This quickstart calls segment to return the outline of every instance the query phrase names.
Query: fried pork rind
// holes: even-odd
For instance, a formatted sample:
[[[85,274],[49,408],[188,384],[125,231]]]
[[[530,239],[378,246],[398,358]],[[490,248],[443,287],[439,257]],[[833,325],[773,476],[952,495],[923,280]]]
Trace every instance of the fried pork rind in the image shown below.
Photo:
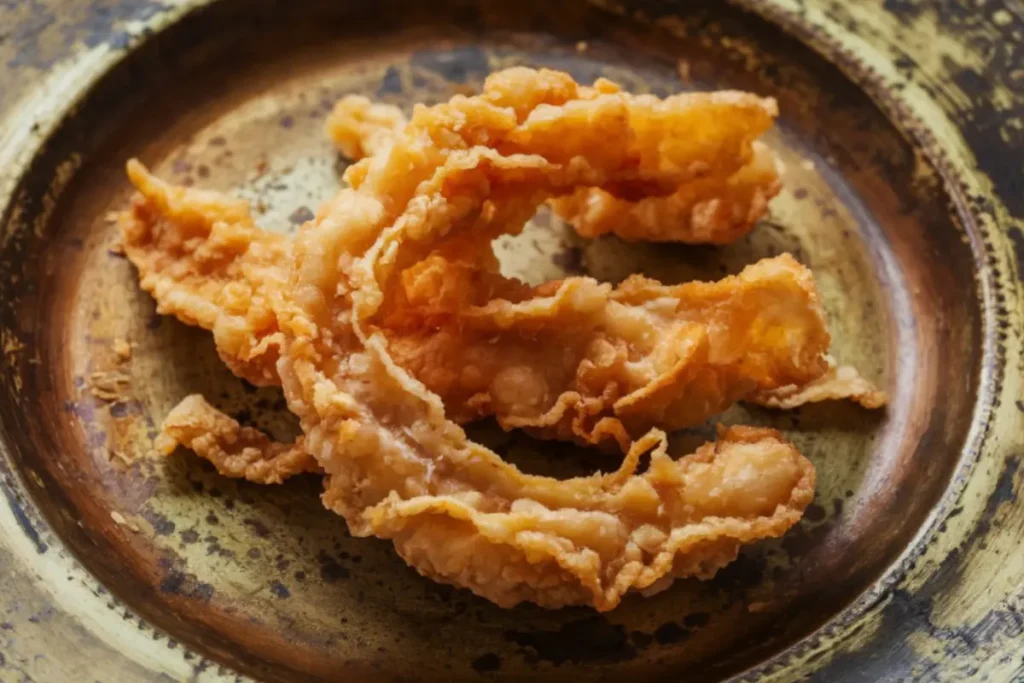
[[[227,477],[240,478],[263,484],[278,484],[298,473],[323,473],[317,462],[303,446],[301,437],[295,444],[284,444],[273,441],[257,429],[242,426],[235,420],[213,407],[201,395],[190,395],[183,400],[169,413],[162,426],[162,432],[155,445],[159,452],[168,455],[179,445],[186,447],[213,464],[219,473]]]
[[[610,233],[628,241],[641,241],[728,244],[746,235],[766,212],[768,202],[781,188],[775,157],[757,138],[771,127],[778,110],[774,100],[740,92],[724,91],[676,96],[676,110],[694,132],[720,127],[739,142],[733,157],[716,159],[716,164],[682,182],[674,192],[666,196],[646,197],[632,201],[619,198],[599,188],[583,187],[568,196],[553,198],[549,201],[556,214],[572,225],[581,236],[591,238]],[[327,121],[327,132],[342,153],[356,160],[383,150],[407,123],[401,110],[391,105],[373,103],[363,96],[349,95],[339,100]],[[544,80],[543,93],[536,101],[558,105],[577,97],[590,98],[602,93],[618,93],[618,86],[603,79],[592,88],[573,88],[567,76],[555,72],[512,69],[493,75],[482,98],[505,107],[510,103],[526,111],[519,99],[520,79]]]
[[[428,577],[466,587],[504,607],[526,600],[548,607],[587,603],[600,610],[613,609],[628,590],[648,588],[670,576],[709,577],[735,557],[741,544],[782,533],[797,521],[813,495],[813,466],[773,431],[740,428],[724,432],[719,441],[675,462],[666,453],[664,435],[655,430],[635,442],[617,472],[561,481],[524,474],[469,438],[447,415],[441,399],[395,361],[386,322],[403,311],[403,272],[439,252],[486,254],[492,237],[519,229],[541,202],[585,186],[600,187],[621,197],[670,191],[701,166],[694,161],[727,155],[730,143],[713,135],[670,145],[682,132],[673,100],[638,99],[615,93],[549,103],[552,91],[542,75],[533,83],[520,73],[517,107],[478,98],[454,98],[450,103],[419,111],[388,150],[356,167],[349,178],[358,189],[347,189],[296,238],[292,274],[279,299],[278,320],[284,339],[278,369],[290,409],[299,416],[307,447],[327,473],[324,503],[346,518],[352,533],[390,538],[406,561]],[[477,302],[490,319],[514,321],[562,300],[575,315],[593,313],[588,294],[608,288],[583,277],[560,282],[546,298]],[[634,294],[653,310],[676,306]],[[636,475],[640,455],[651,452],[648,471]]]
[[[576,603],[611,610],[629,590],[648,591],[681,576],[709,577],[735,557],[741,544],[780,535],[797,522],[813,495],[814,467],[772,429],[732,428],[682,460],[668,457],[664,434],[654,429],[632,443],[618,471],[562,481],[525,474],[467,436],[452,419],[473,403],[428,374],[432,369],[458,369],[460,387],[474,351],[494,339],[504,355],[495,375],[472,370],[487,379],[489,408],[505,420],[547,414],[577,388],[565,415],[585,406],[583,428],[570,425],[573,436],[620,435],[651,422],[694,419],[733,392],[808,384],[825,372],[827,339],[809,273],[787,257],[765,261],[723,282],[666,287],[638,277],[615,289],[582,277],[532,288],[499,275],[490,240],[520,230],[540,203],[593,187],[628,202],[671,193],[704,174],[722,172],[717,161],[742,155],[742,144],[713,124],[696,137],[683,99],[633,98],[602,82],[585,90],[558,73],[517,70],[490,78],[484,95],[417,110],[407,128],[346,174],[352,188],[341,191],[292,242],[262,238],[238,203],[203,207],[209,197],[132,178],[145,196],[123,220],[126,250],[164,310],[220,333],[217,345],[237,370],[281,381],[289,407],[300,419],[305,438],[294,447],[274,443],[190,397],[165,424],[166,442],[187,444],[229,475],[266,481],[321,467],[325,474],[324,504],[344,517],[354,535],[388,537],[407,561],[425,576],[466,587],[504,607],[526,600],[551,608]],[[424,332],[463,334],[421,363],[415,348]],[[244,315],[244,295],[225,303],[222,291],[235,288],[271,310],[270,317]],[[564,358],[563,376],[547,379],[573,330],[586,340]],[[637,475],[640,456],[650,452],[648,469]],[[265,372],[263,360],[275,357],[277,374]]]
[[[403,271],[397,299],[381,325],[390,340],[392,357],[444,400],[450,417],[461,424],[493,414],[506,429],[525,428],[539,436],[596,444],[611,438],[627,451],[631,437],[653,427],[676,429],[700,423],[753,392],[806,384],[823,373],[829,340],[810,272],[787,255],[765,260],[719,282],[667,286],[635,275],[617,288],[582,277],[532,288],[499,275],[495,256],[485,244],[443,248]],[[169,188],[133,164],[132,172],[149,201],[138,201],[126,221],[126,250],[144,274],[142,286],[156,295],[162,310],[214,330],[221,355],[239,375],[260,384],[277,382],[275,362],[281,337],[274,318],[266,316],[269,283],[282,283],[289,242],[254,228],[246,211],[178,225],[183,208],[194,195],[208,207],[206,192]],[[173,193],[180,203],[155,221],[150,209],[163,207]],[[225,233],[235,238],[225,249]]]
[[[850,400],[867,409],[878,409],[886,405],[887,399],[885,394],[859,375],[855,369],[849,366],[837,366],[834,359],[827,357],[828,369],[821,377],[805,385],[791,385],[773,390],[755,392],[744,400],[771,408],[784,409],[792,409],[810,403],[834,400]]]
[[[277,284],[287,273],[291,241],[283,236],[260,230],[253,221],[247,203],[213,192],[172,186],[154,177],[134,159],[127,166],[129,178],[138,191],[131,208],[119,217],[125,254],[139,270],[141,287],[156,299],[158,313],[174,315],[183,322],[213,331],[220,358],[238,375],[258,386],[279,384],[276,371],[280,337],[270,302],[271,283]]]

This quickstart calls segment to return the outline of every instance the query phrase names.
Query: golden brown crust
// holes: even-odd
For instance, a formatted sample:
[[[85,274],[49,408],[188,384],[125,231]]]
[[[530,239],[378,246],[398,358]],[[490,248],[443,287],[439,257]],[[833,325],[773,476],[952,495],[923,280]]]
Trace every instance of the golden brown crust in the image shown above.
[[[585,384],[579,405],[599,420],[582,431],[622,436],[623,424],[651,411],[668,420],[677,408],[689,418],[708,410],[691,396],[718,397],[735,389],[810,381],[824,370],[822,354],[829,344],[809,273],[786,257],[764,262],[733,280],[668,287],[637,277],[614,289],[587,278],[572,278],[533,289],[499,275],[489,245],[496,235],[518,232],[542,201],[591,186],[625,199],[664,194],[743,155],[744,145],[719,118],[703,121],[699,138],[687,135],[695,123],[691,100],[630,97],[605,81],[583,89],[562,73],[513,69],[490,78],[482,95],[417,110],[408,126],[377,157],[349,168],[351,188],[343,190],[286,246],[284,261],[268,262],[243,213],[213,206],[218,222],[173,202],[184,194],[151,191],[165,215],[125,224],[126,243],[147,273],[188,304],[166,309],[179,315],[224,305],[218,293],[188,298],[209,271],[222,288],[248,270],[259,278],[249,291],[270,307],[272,322],[258,327],[236,313],[232,352],[260,339],[273,339],[277,376],[305,434],[301,446],[325,473],[324,504],[345,518],[353,534],[389,538],[406,561],[424,575],[467,588],[505,607],[526,600],[547,607],[581,604],[611,610],[628,591],[656,588],[681,575],[707,578],[733,559],[742,544],[780,535],[797,522],[813,496],[814,467],[774,430],[735,427],[678,461],[668,457],[665,434],[654,429],[631,444],[618,471],[564,480],[525,474],[467,436],[448,414],[442,397],[401,364],[413,354],[400,343],[425,325],[457,324],[460,356],[443,353],[419,370],[460,365],[467,343],[506,338],[524,349],[550,333],[556,342],[577,335],[587,340],[579,358],[566,359],[569,379]],[[277,445],[191,397],[168,418],[166,434],[188,445],[229,474],[269,481],[316,467],[294,447]],[[500,377],[506,368],[538,369],[508,357],[491,382],[495,400],[517,417],[521,408],[543,406],[535,376]],[[248,237],[226,248],[216,239],[226,225]],[[220,313],[194,321],[219,330]],[[208,272],[204,240],[218,245]],[[651,455],[647,471],[636,473],[643,454]],[[193,229],[197,241],[178,244]],[[182,223],[167,230],[166,215]],[[264,357],[246,352],[243,362]]]
[[[156,299],[158,313],[173,315],[185,323],[213,331],[220,357],[238,375],[257,385],[279,384],[274,366],[277,360],[279,340],[277,324],[269,299],[272,281],[284,278],[291,242],[284,237],[260,230],[252,220],[247,203],[217,193],[169,185],[150,174],[140,163],[132,159],[127,166],[129,178],[138,191],[130,208],[119,216],[124,252],[139,271],[140,285]]]
[[[745,400],[767,407],[788,410],[810,403],[834,400],[850,400],[868,409],[880,409],[888,403],[886,394],[860,375],[855,369],[849,366],[836,366],[834,359],[828,357],[829,366],[825,374],[809,383],[802,385],[789,385],[772,390],[758,391],[749,396]]]
[[[295,444],[284,444],[273,441],[257,429],[241,426],[237,421],[213,407],[201,395],[190,395],[184,399],[169,413],[162,426],[162,432],[156,444],[157,450],[168,456],[179,445],[186,447],[213,464],[221,475],[236,478],[243,478],[256,483],[278,484],[298,473],[323,473],[316,461],[304,448],[301,437]]]
[[[695,113],[685,122],[696,131],[708,130],[713,119],[717,125],[731,126],[732,135],[742,142],[735,157],[717,160],[717,164],[683,183],[671,195],[625,200],[599,188],[583,187],[565,197],[554,197],[549,202],[556,214],[572,225],[581,236],[591,238],[611,233],[627,241],[641,241],[728,244],[746,235],[767,211],[768,203],[781,189],[775,157],[767,146],[755,139],[769,129],[778,113],[775,101],[736,91],[679,95]],[[350,95],[339,100],[327,121],[327,132],[342,153],[356,160],[383,150],[402,130],[408,122],[399,107],[373,102],[362,96]],[[521,119],[538,104],[559,105],[579,97],[589,98],[618,92],[618,86],[604,80],[595,88],[574,88],[557,74],[543,70],[531,80],[546,80],[545,87],[521,87],[522,75],[511,70],[494,75],[483,98],[493,104],[512,107]],[[523,90],[531,93],[532,102],[520,102]]]
[[[813,494],[814,468],[774,431],[744,429],[722,433],[721,439],[676,462],[667,455],[663,434],[655,430],[635,441],[617,472],[561,481],[524,474],[475,442],[447,417],[441,398],[396,362],[391,324],[403,316],[408,284],[403,272],[439,252],[487,253],[490,237],[519,229],[541,201],[585,184],[621,195],[669,190],[695,171],[706,152],[709,166],[727,143],[708,138],[696,149],[661,144],[676,128],[672,100],[654,104],[615,94],[576,99],[543,74],[531,90],[528,72],[519,71],[516,92],[529,107],[498,107],[489,100],[511,96],[503,91],[418,110],[410,124],[383,155],[355,170],[356,189],[343,190],[328,211],[300,232],[292,252],[296,262],[278,314],[286,340],[278,367],[290,408],[299,415],[309,448],[328,474],[324,503],[345,517],[353,534],[391,538],[400,554],[422,574],[466,587],[506,607],[526,599],[548,607],[585,603],[602,610],[613,608],[627,591],[650,588],[676,576],[708,577],[733,558],[741,544],[782,533],[798,520]],[[671,317],[677,303],[648,281],[633,281],[613,298],[609,287],[579,277],[561,282],[550,296],[485,301],[489,278],[462,280],[482,289],[456,293],[465,323],[499,331],[509,326],[528,331],[551,316],[566,326],[604,314],[608,303]],[[795,296],[789,305],[813,322],[818,312]],[[644,328],[628,315],[620,322],[625,333]],[[648,471],[635,473],[641,455],[651,453]],[[754,362],[749,371],[768,374],[773,364]],[[707,296],[719,301],[729,293],[711,286]],[[322,253],[344,255],[325,264]]]

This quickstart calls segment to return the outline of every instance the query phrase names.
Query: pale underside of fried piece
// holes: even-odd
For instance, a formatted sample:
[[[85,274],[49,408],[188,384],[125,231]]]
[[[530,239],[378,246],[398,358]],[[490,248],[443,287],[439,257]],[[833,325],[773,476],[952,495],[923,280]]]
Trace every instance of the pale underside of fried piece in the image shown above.
[[[213,407],[201,395],[190,395],[183,400],[169,413],[162,426],[162,432],[155,445],[159,452],[168,455],[179,445],[186,447],[213,464],[221,475],[236,478],[243,478],[257,483],[277,484],[296,474],[307,473],[323,473],[317,462],[303,446],[301,437],[295,444],[284,444],[273,441],[257,429],[242,426],[235,420]]]
[[[667,196],[647,197],[633,201],[621,199],[599,188],[581,188],[567,196],[552,198],[549,202],[556,214],[571,224],[581,236],[591,238],[610,233],[628,241],[641,241],[728,244],[744,236],[767,211],[768,202],[781,188],[775,157],[768,147],[756,139],[768,129],[777,115],[775,100],[741,92],[723,91],[714,93],[695,93],[681,96],[694,111],[693,118],[714,119],[739,141],[740,153],[704,173],[696,174]],[[326,130],[340,151],[351,159],[357,160],[384,150],[406,125],[406,118],[397,106],[372,102],[363,96],[349,95],[337,102],[327,121]],[[492,100],[515,98],[516,76],[502,73],[492,80]],[[603,92],[617,92],[618,86],[603,80],[597,87]],[[564,85],[556,83],[549,88],[564,93]],[[587,89],[583,96],[589,96],[598,89]]]
[[[615,607],[627,591],[649,589],[677,576],[709,577],[734,558],[741,544],[782,534],[798,520],[813,494],[814,470],[809,462],[772,430],[734,428],[688,457],[673,461],[666,452],[664,434],[655,430],[635,441],[616,472],[563,480],[527,475],[472,440],[447,416],[442,399],[395,361],[389,321],[405,310],[403,272],[434,254],[479,252],[486,261],[491,237],[520,229],[541,202],[583,187],[599,187],[620,197],[670,192],[694,172],[694,159],[717,154],[714,135],[673,146],[687,113],[673,102],[608,93],[590,97],[543,73],[519,71],[513,98],[485,87],[485,95],[420,110],[389,148],[349,173],[356,189],[346,189],[295,238],[291,276],[273,299],[283,340],[277,368],[289,407],[300,419],[306,447],[326,472],[325,504],[345,517],[353,534],[390,538],[401,556],[424,575],[465,587],[505,607],[526,600],[548,607],[585,603],[603,611]],[[570,321],[604,315],[612,288],[581,277],[558,282],[546,296],[512,299],[486,299],[497,284],[488,276],[471,283],[469,318],[487,325],[526,325],[558,301]],[[625,292],[620,335],[644,328],[651,315],[670,316],[678,304],[669,297],[646,298],[653,284]],[[788,326],[764,333],[785,345]],[[651,453],[647,471],[635,472],[643,453]],[[799,339],[806,329],[797,323],[792,333]]]
[[[828,369],[821,377],[805,385],[792,385],[765,392],[755,392],[749,396],[745,400],[771,408],[784,409],[792,409],[810,403],[841,399],[850,400],[867,409],[879,409],[886,405],[887,399],[886,394],[859,375],[855,369],[849,366],[838,366],[832,358],[827,357]]]

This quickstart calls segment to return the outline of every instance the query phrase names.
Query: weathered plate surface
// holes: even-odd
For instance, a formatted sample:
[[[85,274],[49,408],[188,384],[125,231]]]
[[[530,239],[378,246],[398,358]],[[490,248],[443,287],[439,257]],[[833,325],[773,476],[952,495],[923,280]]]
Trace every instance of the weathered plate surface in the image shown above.
[[[1024,73],[1006,40],[1020,42],[1021,20],[1003,8],[988,7],[985,23],[952,13],[939,33],[930,3],[863,3],[863,8],[775,0],[750,3],[757,12],[691,3],[555,3],[186,1],[174,4],[80,1],[27,3],[0,11],[15,38],[1,45],[0,201],[5,203],[0,259],[2,486],[8,503],[0,508],[0,680],[99,680],[451,680],[455,679],[716,680],[736,674],[781,680],[812,674],[825,681],[1021,677],[1020,551],[1024,512],[1015,506],[1022,437],[1020,263],[1020,128]],[[767,255],[789,250],[816,272],[842,361],[855,364],[889,390],[893,405],[882,415],[845,405],[817,406],[789,414],[736,407],[723,420],[781,427],[819,467],[819,492],[803,523],[783,540],[754,547],[711,582],[683,581],[653,599],[633,597],[607,616],[581,610],[499,609],[471,595],[420,579],[382,541],[350,538],[341,520],[320,507],[315,477],[267,488],[225,480],[192,455],[162,461],[149,456],[156,426],[176,400],[198,390],[237,416],[285,437],[294,429],[278,392],[248,388],[222,367],[207,334],[158,317],[128,263],[110,250],[117,239],[108,215],[127,201],[124,159],[137,155],[166,178],[250,197],[267,229],[292,230],[336,187],[342,165],[321,130],[334,99],[353,91],[406,106],[478,88],[488,71],[512,64],[553,65],[588,81],[602,74],[638,92],[737,87],[777,97],[784,115],[769,141],[785,162],[785,190],[766,221],[744,242],[722,249],[579,242],[548,216],[499,250],[507,270],[536,281],[575,271],[614,281],[638,270],[665,281],[717,277]],[[566,475],[610,465],[608,459],[567,450],[482,426],[478,435],[525,468]],[[130,359],[116,356],[115,339],[133,344]],[[680,447],[703,434],[680,434]]]

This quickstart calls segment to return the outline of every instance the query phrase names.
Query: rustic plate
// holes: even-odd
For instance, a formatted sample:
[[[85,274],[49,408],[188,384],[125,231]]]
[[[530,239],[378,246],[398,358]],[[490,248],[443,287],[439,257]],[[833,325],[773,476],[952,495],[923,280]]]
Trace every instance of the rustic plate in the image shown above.
[[[7,505],[0,506],[0,673],[4,681],[297,680],[647,680],[790,679],[810,675],[829,681],[1024,677],[1019,550],[1024,512],[1015,505],[1022,440],[1021,349],[1021,231],[1021,18],[992,2],[972,15],[929,2],[759,1],[747,7],[681,2],[585,2],[181,0],[168,5],[137,0],[38,0],[0,7],[2,120],[0,127],[0,323],[4,364],[0,383],[1,475]],[[881,414],[838,403],[786,413],[736,407],[723,421],[774,425],[784,430],[819,467],[818,496],[800,526],[780,541],[752,547],[711,582],[683,581],[653,599],[631,597],[616,611],[506,609],[418,577],[382,541],[350,538],[341,520],[320,507],[316,477],[268,488],[225,480],[191,454],[161,461],[149,454],[158,423],[177,399],[198,390],[232,413],[285,439],[294,429],[278,392],[252,389],[219,363],[208,335],[159,316],[118,253],[110,213],[126,204],[125,159],[138,155],[161,175],[185,184],[236,191],[254,202],[262,226],[292,230],[336,187],[342,167],[321,129],[333,100],[353,91],[405,106],[477,89],[488,72],[511,64],[550,65],[588,81],[602,74],[638,92],[738,87],[778,98],[783,116],[768,140],[785,162],[785,191],[750,238],[724,249],[581,242],[548,216],[499,249],[506,269],[534,281],[579,271],[612,281],[640,271],[666,281],[717,277],[764,256],[788,250],[814,269],[836,338],[835,352],[889,389],[892,406]],[[609,466],[609,461],[579,450],[552,462],[552,446],[482,425],[476,434],[525,468],[562,475]]]

